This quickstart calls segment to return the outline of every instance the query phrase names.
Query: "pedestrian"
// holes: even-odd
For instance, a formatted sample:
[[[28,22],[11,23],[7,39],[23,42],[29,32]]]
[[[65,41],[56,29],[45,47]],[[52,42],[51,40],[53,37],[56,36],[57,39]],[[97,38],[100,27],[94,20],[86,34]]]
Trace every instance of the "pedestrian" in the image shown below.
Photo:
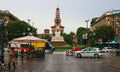
[[[66,56],[69,56],[69,51],[66,51]]]
[[[69,52],[70,51],[66,51],[66,60],[68,60]]]
[[[18,51],[14,51],[15,55],[15,58],[18,58]]]
[[[3,65],[4,65],[4,51],[0,50],[0,64]]]
[[[21,57],[23,60],[24,56],[24,50],[21,50]]]
[[[16,68],[15,63],[15,57],[14,48],[11,48],[9,54],[8,63],[9,61],[8,66],[10,70],[11,66],[11,63],[13,63],[14,70]]]

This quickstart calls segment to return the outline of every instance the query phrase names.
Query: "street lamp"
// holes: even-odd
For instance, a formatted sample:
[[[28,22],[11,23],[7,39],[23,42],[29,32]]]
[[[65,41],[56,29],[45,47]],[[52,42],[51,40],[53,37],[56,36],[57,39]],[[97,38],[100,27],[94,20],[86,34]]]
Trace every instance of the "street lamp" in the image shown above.
[[[30,30],[30,28],[26,29],[29,31],[29,33],[27,34],[32,35],[32,32],[31,33]],[[28,24],[31,26],[30,23],[31,19],[28,19]],[[32,29],[31,27],[31,31],[32,31]]]
[[[30,33],[30,28],[28,26],[27,31],[28,29],[28,36]]]
[[[85,20],[86,24],[86,28],[88,28],[88,22],[91,20],[87,19],[89,20]]]

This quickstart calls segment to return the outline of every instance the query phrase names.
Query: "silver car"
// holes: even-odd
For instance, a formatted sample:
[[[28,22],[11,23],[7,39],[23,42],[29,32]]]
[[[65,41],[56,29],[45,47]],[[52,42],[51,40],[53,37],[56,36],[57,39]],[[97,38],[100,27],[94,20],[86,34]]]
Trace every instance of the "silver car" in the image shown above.
[[[102,56],[103,55],[102,51],[98,48],[95,48],[89,47],[84,49],[83,49],[80,51],[78,51],[74,52],[75,57],[91,57],[98,58]]]
[[[115,52],[117,50],[111,47],[104,47],[102,50],[102,52]]]

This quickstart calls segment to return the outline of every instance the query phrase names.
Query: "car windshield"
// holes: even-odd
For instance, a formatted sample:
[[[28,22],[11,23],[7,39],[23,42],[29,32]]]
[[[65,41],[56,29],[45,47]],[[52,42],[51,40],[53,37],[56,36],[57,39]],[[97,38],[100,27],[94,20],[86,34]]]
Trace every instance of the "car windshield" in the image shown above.
[[[91,48],[91,51],[96,51],[96,49],[95,48]]]
[[[85,51],[90,51],[91,47],[88,47],[83,50]]]

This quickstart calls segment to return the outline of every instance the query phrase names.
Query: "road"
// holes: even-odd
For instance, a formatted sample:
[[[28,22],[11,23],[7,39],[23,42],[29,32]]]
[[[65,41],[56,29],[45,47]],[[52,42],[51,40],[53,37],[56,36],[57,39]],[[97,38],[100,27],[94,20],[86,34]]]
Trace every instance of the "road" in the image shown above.
[[[65,54],[65,52],[55,52],[52,54],[46,54],[45,58],[43,59],[36,58],[32,59],[25,59],[21,60],[20,58],[18,59],[17,68],[18,69],[12,70],[11,68],[11,72],[120,72],[120,55],[119,57],[114,54],[111,54],[105,53],[103,58],[77,58],[70,56],[66,57]],[[7,70],[6,72],[8,72]]]

